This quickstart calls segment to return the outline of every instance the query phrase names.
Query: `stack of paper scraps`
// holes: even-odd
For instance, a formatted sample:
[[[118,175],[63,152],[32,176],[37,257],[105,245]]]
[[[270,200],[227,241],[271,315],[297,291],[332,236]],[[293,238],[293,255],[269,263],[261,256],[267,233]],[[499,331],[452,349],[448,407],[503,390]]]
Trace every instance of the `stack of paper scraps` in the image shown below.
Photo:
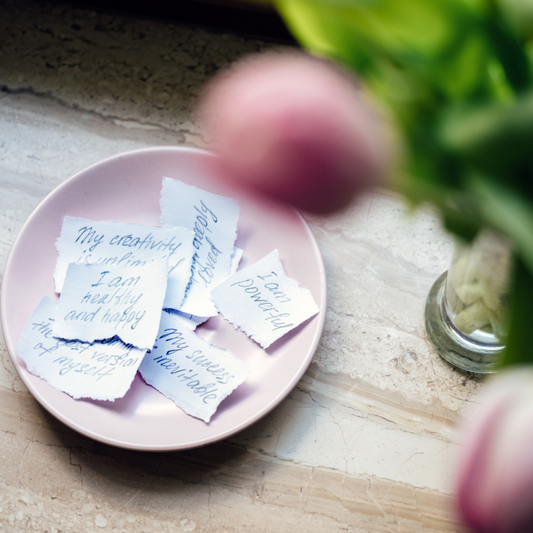
[[[56,292],[61,295],[57,303],[44,296],[28,321],[16,349],[29,371],[72,397],[110,401],[125,396],[138,370],[146,382],[171,399],[188,414],[209,422],[221,401],[247,379],[250,368],[235,355],[200,338],[195,332],[196,327],[218,313],[265,348],[320,311],[309,291],[286,276],[276,250],[246,269],[237,270],[243,251],[235,247],[239,207],[237,200],[210,193],[170,178],[163,178],[161,198],[161,226],[154,227],[111,221],[94,221],[66,216],[56,245],[58,256],[54,277]]]

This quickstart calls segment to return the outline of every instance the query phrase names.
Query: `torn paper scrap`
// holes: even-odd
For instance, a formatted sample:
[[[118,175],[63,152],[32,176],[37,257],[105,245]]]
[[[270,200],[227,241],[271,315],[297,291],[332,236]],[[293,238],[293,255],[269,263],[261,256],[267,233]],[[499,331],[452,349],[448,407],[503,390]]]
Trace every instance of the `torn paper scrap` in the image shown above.
[[[53,332],[56,337],[92,342],[99,339],[110,338],[116,335],[125,343],[141,348],[150,349],[157,334],[165,295],[168,270],[167,258],[161,260],[150,262],[143,266],[129,267],[92,264],[69,265],[57,310]]]
[[[56,389],[66,393],[76,399],[83,398],[90,398],[95,400],[110,401],[123,397],[129,389],[144,355],[145,351],[124,344],[117,338],[91,344],[54,338],[52,333],[57,305],[48,298],[44,297],[27,322],[16,348],[18,354],[25,362],[29,372],[45,380]]]
[[[210,344],[202,339],[185,324],[182,318],[174,314],[163,312],[159,331],[155,345],[152,351],[146,355],[139,369],[144,380],[174,402],[187,414],[208,422],[216,411],[220,403],[236,388],[244,382],[250,371],[248,365],[228,351]]]
[[[193,231],[182,227],[151,227],[137,224],[103,221],[95,221],[67,216],[64,220],[60,236],[56,242],[58,258],[54,275],[56,292],[61,293],[69,263],[92,263],[107,266],[124,266],[131,267],[144,265],[150,261],[168,258],[169,274],[165,303],[166,307],[179,308],[183,301],[191,273],[193,250],[192,244],[194,236]]]
[[[243,331],[265,349],[279,338],[319,312],[319,309],[308,289],[300,287],[296,281],[286,276],[279,258],[278,251],[274,251],[256,263],[240,271],[213,289],[212,296],[216,306],[224,318]]]
[[[199,316],[215,316],[217,311],[211,299],[210,289],[229,277],[233,260],[235,260],[234,245],[237,234],[237,224],[239,213],[239,206],[236,200],[211,193],[170,178],[164,177],[161,196],[161,223],[165,225],[186,227],[194,232],[192,274],[190,284],[183,304],[179,309],[184,312]]]
[[[239,265],[244,253],[244,250],[240,248],[236,247],[235,246],[231,257],[230,267],[230,271],[229,274],[232,275],[238,270]]]

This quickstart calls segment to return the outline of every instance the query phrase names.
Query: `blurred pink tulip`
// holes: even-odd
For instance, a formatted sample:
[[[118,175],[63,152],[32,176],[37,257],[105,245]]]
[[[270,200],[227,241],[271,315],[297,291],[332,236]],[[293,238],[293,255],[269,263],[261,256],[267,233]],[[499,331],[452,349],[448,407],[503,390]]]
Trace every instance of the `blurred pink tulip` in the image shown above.
[[[384,150],[377,132],[376,120],[364,104],[353,79],[345,72],[329,63],[301,53],[279,53],[259,55],[240,62],[216,78],[209,86],[199,104],[199,110],[207,129],[214,137],[214,151],[220,155],[216,170],[226,178],[254,188],[304,210],[319,213],[326,213],[346,206],[364,189],[379,182],[384,172],[385,164]]]
[[[458,500],[459,510],[466,523],[479,533],[531,533],[533,529],[533,371],[530,367],[504,371],[489,384],[480,399],[480,405],[466,421],[462,428],[463,441],[460,450],[458,469]]]

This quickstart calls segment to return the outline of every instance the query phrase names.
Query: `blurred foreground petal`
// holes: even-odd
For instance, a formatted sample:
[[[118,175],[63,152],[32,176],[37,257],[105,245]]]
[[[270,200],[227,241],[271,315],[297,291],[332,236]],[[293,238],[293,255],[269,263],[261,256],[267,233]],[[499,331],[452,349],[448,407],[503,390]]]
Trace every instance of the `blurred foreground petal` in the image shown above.
[[[226,178],[250,186],[271,196],[305,210],[317,213],[326,213],[345,207],[363,190],[380,182],[386,166],[386,161],[377,131],[376,122],[364,105],[353,80],[349,75],[330,64],[304,54],[279,54],[261,55],[241,62],[214,80],[201,100],[199,109],[208,130],[214,137],[214,149],[220,156],[217,171]]]
[[[480,398],[480,405],[464,423],[458,468],[458,502],[460,511],[466,523],[481,533],[523,533],[533,531],[533,368],[522,367],[503,372],[492,380]]]

